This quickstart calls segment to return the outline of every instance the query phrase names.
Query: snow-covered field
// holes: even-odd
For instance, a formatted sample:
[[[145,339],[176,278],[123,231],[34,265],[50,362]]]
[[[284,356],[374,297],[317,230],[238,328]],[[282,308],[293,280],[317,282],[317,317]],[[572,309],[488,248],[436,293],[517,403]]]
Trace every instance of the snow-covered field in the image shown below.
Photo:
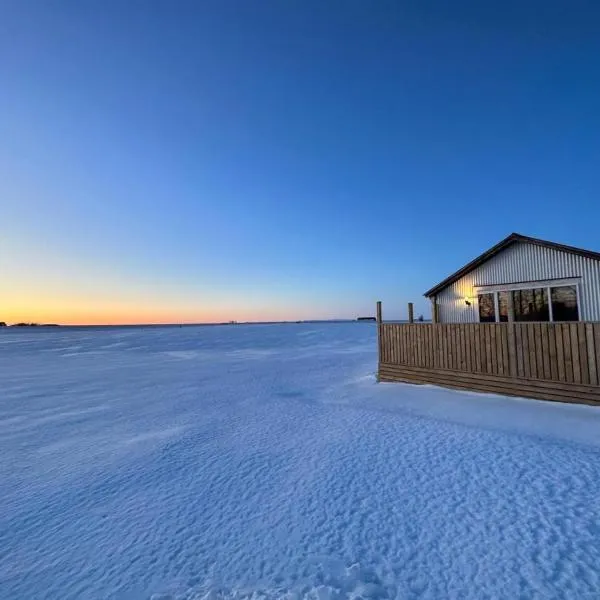
[[[454,392],[435,388],[375,383],[375,326],[364,323],[181,328],[18,330],[0,331],[0,599],[198,598],[353,597],[375,598],[600,598],[600,409]]]

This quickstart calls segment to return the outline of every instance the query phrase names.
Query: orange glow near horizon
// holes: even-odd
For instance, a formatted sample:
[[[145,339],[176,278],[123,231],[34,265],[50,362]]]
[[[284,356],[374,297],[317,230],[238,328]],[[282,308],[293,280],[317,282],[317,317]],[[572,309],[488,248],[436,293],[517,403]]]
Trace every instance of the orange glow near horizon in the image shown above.
[[[136,305],[132,302],[97,304],[74,302],[62,303],[55,301],[41,301],[37,307],[32,301],[9,306],[3,306],[0,316],[0,320],[10,324],[23,322],[43,324],[74,325],[127,325],[217,323],[234,321],[279,321],[318,318],[327,318],[327,315],[319,315],[310,307],[289,307],[273,306],[267,307],[224,305],[218,307],[208,306],[203,309],[187,306],[167,307],[148,302]]]

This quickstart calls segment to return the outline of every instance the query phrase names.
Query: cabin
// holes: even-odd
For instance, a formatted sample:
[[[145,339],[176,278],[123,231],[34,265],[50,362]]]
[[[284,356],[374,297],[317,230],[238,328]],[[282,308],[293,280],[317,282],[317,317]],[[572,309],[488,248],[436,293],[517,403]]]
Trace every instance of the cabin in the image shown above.
[[[432,321],[442,323],[558,322],[579,321],[600,321],[600,253],[513,233],[427,291],[424,295],[432,301]]]
[[[410,302],[408,324],[383,321],[381,302],[377,304],[378,354],[378,380],[384,382],[424,383],[460,389],[600,406],[600,253],[590,251],[513,233],[429,290],[424,295],[432,301],[432,323],[414,323]]]

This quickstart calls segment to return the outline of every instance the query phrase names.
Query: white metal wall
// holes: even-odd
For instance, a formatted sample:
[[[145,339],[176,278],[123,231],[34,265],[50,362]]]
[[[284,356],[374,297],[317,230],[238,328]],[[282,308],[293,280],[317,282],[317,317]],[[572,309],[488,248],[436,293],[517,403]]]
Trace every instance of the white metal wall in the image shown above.
[[[580,319],[588,321],[600,321],[600,261],[529,243],[515,243],[443,290],[437,296],[440,322],[478,322],[477,298],[473,286],[489,285],[560,278],[581,277],[579,288],[579,301]],[[464,300],[468,296],[473,304],[468,308]]]

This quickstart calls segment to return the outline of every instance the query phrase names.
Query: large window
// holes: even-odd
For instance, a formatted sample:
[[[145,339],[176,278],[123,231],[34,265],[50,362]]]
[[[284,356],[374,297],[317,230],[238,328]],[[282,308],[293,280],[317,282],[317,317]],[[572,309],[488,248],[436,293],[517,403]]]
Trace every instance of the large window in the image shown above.
[[[551,298],[553,318],[554,321],[578,321],[578,315],[577,292],[576,286],[564,286],[551,288]]]
[[[477,296],[479,318],[479,322],[536,321],[579,321],[578,288],[576,284],[568,284],[566,280],[562,280],[560,285],[551,286],[551,280],[537,287],[522,287],[518,284],[508,285],[506,289],[502,289],[498,286],[490,286],[493,290],[483,288]]]
[[[515,290],[512,292],[513,296],[514,314],[515,321],[550,321],[547,290],[546,288],[534,288],[530,289]]]
[[[480,322],[495,322],[496,318],[495,313],[495,308],[494,293],[486,293],[478,295],[479,314],[479,318]]]

